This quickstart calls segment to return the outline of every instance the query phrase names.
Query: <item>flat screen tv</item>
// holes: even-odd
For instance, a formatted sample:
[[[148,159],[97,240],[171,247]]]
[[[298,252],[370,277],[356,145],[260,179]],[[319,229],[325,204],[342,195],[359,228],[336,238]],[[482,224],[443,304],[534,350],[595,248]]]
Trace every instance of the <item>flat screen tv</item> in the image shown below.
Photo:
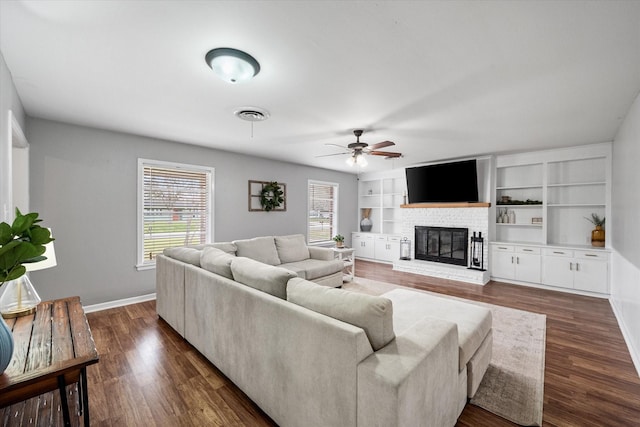
[[[461,202],[478,202],[478,189],[476,160],[470,160],[406,168],[407,191],[408,203]]]

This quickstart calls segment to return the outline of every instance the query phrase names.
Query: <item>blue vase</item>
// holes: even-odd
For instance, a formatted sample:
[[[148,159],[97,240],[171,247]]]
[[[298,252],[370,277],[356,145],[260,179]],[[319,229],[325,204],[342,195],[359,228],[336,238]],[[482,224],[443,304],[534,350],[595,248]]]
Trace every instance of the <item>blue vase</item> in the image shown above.
[[[8,366],[11,360],[13,353],[14,347],[14,343],[11,330],[2,317],[0,315],[0,376]]]

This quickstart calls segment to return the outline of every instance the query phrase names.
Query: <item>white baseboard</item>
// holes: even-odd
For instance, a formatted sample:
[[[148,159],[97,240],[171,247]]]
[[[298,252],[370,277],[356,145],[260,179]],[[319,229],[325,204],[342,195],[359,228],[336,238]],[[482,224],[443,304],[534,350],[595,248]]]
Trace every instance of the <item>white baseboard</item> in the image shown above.
[[[623,320],[622,315],[616,305],[614,300],[610,297],[609,301],[614,313],[626,344],[637,372],[640,377],[640,352],[634,346],[629,333]]]
[[[85,313],[89,313],[108,309],[115,308],[156,299],[156,292],[151,294],[144,295],[123,299],[102,303],[85,306],[83,308]]]

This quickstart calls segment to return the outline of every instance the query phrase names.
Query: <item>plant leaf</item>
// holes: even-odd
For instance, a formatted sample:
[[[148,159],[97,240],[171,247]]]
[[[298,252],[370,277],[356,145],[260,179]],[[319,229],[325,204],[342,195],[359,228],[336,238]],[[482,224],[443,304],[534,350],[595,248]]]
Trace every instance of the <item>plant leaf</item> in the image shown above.
[[[32,244],[37,245],[43,245],[52,241],[53,240],[50,236],[50,231],[46,228],[38,226],[34,226],[31,230],[30,236]]]
[[[14,280],[20,277],[26,273],[26,269],[25,267],[21,265],[12,270],[10,274],[8,275],[6,280],[8,281],[10,280]]]
[[[28,242],[20,241],[15,241],[17,245],[12,245],[8,251],[2,253],[0,257],[0,269],[6,270],[10,270],[26,261],[41,255],[45,252],[45,247],[41,245],[34,245]],[[5,247],[0,248],[5,250]]]
[[[3,246],[7,244],[13,239],[13,235],[11,231],[11,227],[8,223],[4,222],[3,222],[1,223],[0,224],[0,246]]]
[[[0,261],[1,261],[4,254],[12,250],[17,246],[22,243],[21,241],[17,240],[13,240],[8,243],[0,247]]]
[[[29,230],[38,216],[38,213],[33,212],[26,215],[22,215],[16,216],[12,225],[12,231],[14,235],[20,236]]]

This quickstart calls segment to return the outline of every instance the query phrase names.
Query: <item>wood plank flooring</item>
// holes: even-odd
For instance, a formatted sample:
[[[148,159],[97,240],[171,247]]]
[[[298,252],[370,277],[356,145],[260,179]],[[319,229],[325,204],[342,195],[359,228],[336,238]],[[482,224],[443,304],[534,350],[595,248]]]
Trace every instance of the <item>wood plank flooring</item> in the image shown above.
[[[100,356],[100,362],[88,368],[91,422],[95,426],[274,426],[274,422],[267,416],[219,371],[156,315],[154,301],[87,314]],[[640,426],[640,382],[611,308],[607,300],[494,282],[480,286],[393,271],[389,265],[357,261],[356,270],[358,276],[529,311],[547,315],[547,336],[543,425],[551,426]],[[468,403],[458,422],[457,426],[494,427],[515,425]]]

